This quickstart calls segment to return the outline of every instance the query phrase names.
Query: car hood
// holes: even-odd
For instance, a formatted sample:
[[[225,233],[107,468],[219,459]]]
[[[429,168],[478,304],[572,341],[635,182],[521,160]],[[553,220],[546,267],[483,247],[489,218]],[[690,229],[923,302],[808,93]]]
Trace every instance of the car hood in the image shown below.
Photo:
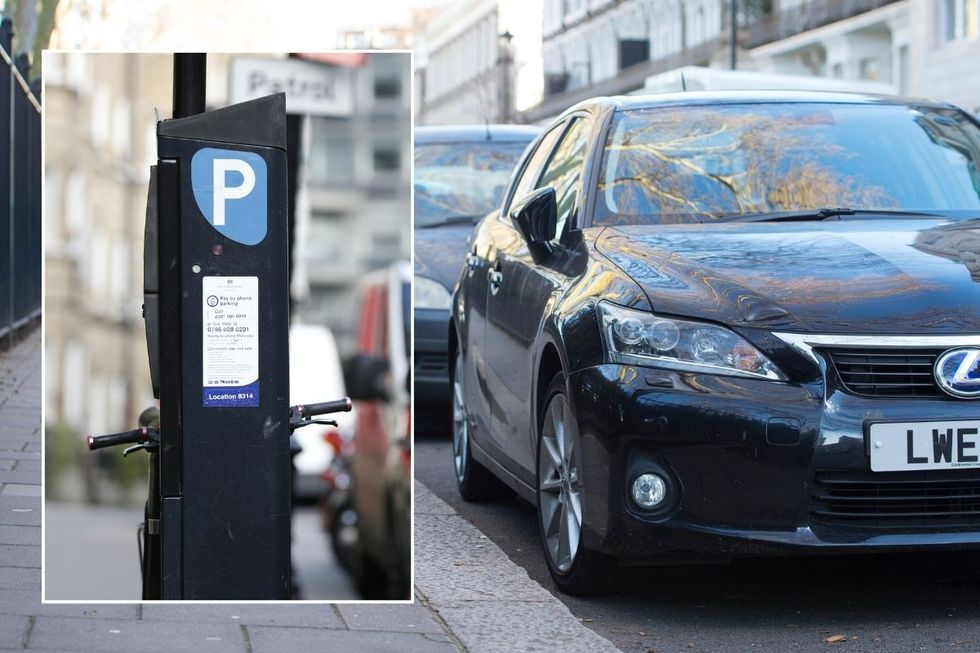
[[[451,291],[458,280],[467,252],[467,243],[475,225],[464,223],[460,224],[450,224],[434,227],[416,229],[414,233],[414,244],[415,256],[414,271],[416,276],[424,276],[439,282]]]
[[[609,227],[599,234],[595,247],[641,285],[652,303],[653,310],[665,314],[703,318],[731,325],[827,333],[980,333],[980,221],[952,222],[940,219],[878,219],[795,223],[734,223]]]

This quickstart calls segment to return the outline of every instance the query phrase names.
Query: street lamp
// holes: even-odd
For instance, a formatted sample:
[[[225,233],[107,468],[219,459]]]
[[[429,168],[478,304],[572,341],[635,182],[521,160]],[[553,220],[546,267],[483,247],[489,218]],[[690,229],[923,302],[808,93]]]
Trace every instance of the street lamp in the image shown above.
[[[507,30],[498,34],[498,51],[497,64],[499,72],[498,90],[499,98],[499,121],[505,123],[511,122],[512,108],[511,90],[512,86],[512,66],[513,62],[512,47],[513,34]]]

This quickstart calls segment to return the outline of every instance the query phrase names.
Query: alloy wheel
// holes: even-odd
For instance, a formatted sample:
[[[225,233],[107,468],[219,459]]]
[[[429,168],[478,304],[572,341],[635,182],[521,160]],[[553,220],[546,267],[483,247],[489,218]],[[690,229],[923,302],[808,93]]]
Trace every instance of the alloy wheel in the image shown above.
[[[457,353],[456,357],[452,391],[453,443],[453,453],[455,470],[458,482],[463,482],[466,475],[466,460],[468,453],[468,427],[463,388],[462,376],[463,372],[462,357],[461,353]]]
[[[544,417],[538,463],[539,503],[539,515],[550,561],[559,572],[565,573],[572,567],[579,549],[582,519],[581,498],[581,486],[578,470],[571,411],[564,393],[553,395]]]

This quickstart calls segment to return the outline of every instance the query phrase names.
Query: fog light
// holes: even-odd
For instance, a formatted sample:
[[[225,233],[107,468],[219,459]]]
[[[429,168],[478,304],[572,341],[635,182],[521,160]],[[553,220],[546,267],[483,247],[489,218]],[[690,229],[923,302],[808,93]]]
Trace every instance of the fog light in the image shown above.
[[[667,491],[666,483],[661,476],[653,473],[644,473],[636,478],[632,485],[632,496],[635,503],[639,506],[646,509],[651,509],[660,505],[666,497]]]

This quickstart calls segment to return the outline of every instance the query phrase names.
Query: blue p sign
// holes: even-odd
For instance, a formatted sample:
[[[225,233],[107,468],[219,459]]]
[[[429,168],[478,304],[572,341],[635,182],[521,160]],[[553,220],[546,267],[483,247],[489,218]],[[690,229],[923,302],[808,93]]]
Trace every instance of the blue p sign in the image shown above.
[[[242,244],[255,245],[265,238],[267,230],[267,168],[265,160],[257,154],[249,152],[212,148],[202,148],[193,155],[191,166],[191,178],[194,197],[200,211],[214,228],[227,237]]]

